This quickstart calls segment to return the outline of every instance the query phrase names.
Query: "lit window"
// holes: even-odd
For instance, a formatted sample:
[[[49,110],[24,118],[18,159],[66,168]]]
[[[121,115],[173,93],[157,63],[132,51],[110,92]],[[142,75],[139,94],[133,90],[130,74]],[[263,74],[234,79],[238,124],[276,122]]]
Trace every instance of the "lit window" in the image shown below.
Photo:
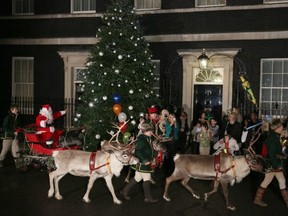
[[[161,9],[161,0],[135,0],[135,8],[138,10],[145,10],[149,9],[147,10],[154,9]]]
[[[280,117],[284,115],[287,116],[288,114],[287,110],[288,108],[288,59],[262,59],[261,64],[261,72],[260,95],[260,105],[261,113],[265,115],[271,115]]]
[[[195,5],[196,3],[196,7],[200,7],[215,6],[225,6],[226,4],[226,0],[196,0]]]
[[[87,12],[95,12],[96,10],[96,0],[71,0],[71,7],[72,13],[78,13],[82,12],[80,13]]]
[[[15,15],[33,15],[34,13],[34,0],[12,0],[12,14]]]

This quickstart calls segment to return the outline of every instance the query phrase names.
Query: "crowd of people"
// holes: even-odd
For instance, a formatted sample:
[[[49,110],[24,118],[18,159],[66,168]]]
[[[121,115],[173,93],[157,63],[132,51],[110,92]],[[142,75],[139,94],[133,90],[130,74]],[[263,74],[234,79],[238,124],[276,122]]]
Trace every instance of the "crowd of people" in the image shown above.
[[[203,112],[189,124],[186,111],[177,112],[153,106],[147,109],[147,114],[142,116],[139,121],[135,155],[140,160],[139,164],[132,167],[135,171],[135,175],[125,187],[120,191],[125,199],[130,200],[128,193],[134,186],[142,180],[145,198],[145,202],[153,203],[159,201],[151,196],[150,185],[153,180],[153,175],[154,171],[161,168],[166,172],[166,176],[170,176],[174,169],[173,164],[173,159],[176,153],[183,154],[216,155],[223,153],[230,154],[231,156],[244,154],[247,149],[266,158],[266,171],[265,175],[256,175],[257,188],[255,190],[255,194],[254,204],[262,206],[268,206],[262,199],[266,189],[275,176],[278,181],[281,193],[288,208],[288,196],[286,188],[287,168],[287,155],[283,154],[282,149],[282,142],[288,139],[287,134],[287,123],[279,119],[273,119],[267,126],[266,121],[258,119],[258,114],[253,111],[243,117],[240,112],[239,108],[235,107],[223,119],[219,124],[217,120],[213,115]],[[16,128],[21,126],[17,105],[12,105],[6,118],[4,119],[3,126],[4,133],[0,158],[0,167],[1,167],[8,151],[11,149],[13,157],[18,157],[19,151],[17,140],[15,137],[17,134]],[[65,114],[67,110],[54,113],[49,105],[44,105],[40,111],[39,115],[36,120],[39,135],[43,136],[48,147],[54,142],[55,130],[53,126],[53,120]],[[159,153],[153,147],[153,140],[156,139],[165,143],[167,150],[164,155],[161,167],[150,166]]]

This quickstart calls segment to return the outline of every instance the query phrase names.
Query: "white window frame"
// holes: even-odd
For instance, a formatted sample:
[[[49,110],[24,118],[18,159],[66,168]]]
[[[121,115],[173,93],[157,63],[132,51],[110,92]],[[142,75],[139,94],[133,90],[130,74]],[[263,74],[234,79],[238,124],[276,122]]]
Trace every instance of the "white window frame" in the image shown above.
[[[34,0],[12,0],[12,15],[34,15]],[[28,3],[28,7],[29,7],[27,12],[25,12],[23,6],[24,8],[24,2],[27,2]],[[17,9],[16,4],[21,4],[21,11],[16,11]]]
[[[86,10],[77,10],[76,12],[75,8],[74,1],[80,1],[82,6],[82,2],[86,0],[71,0],[71,12],[72,14],[83,13],[95,13],[96,11],[96,0],[87,0],[89,5],[89,7],[90,9]],[[92,1],[95,1],[95,9],[91,9],[91,4]]]
[[[12,57],[12,98],[19,97],[22,99],[29,100],[29,102],[33,103],[34,99],[34,57]],[[24,102],[24,107],[21,107],[21,111],[24,113],[28,114],[29,113],[33,113],[33,107],[29,106],[25,107],[25,103]],[[19,89],[16,88],[20,88],[20,92]]]
[[[80,79],[77,79],[78,75],[77,77],[78,72],[79,74],[81,70],[84,70],[88,68],[84,67],[74,67],[73,70],[73,101],[74,107],[76,104],[77,99],[76,96],[77,91],[76,93],[77,87],[75,87],[79,84],[85,83],[84,82],[84,81]],[[75,111],[75,107],[74,108]]]
[[[277,58],[273,59],[261,59],[261,63],[260,84],[260,100],[259,98],[261,115],[263,116],[267,115],[279,118],[281,118],[288,115],[288,99],[283,98],[284,94],[288,96],[288,81],[287,84],[284,80],[284,76],[285,74],[287,80],[288,78],[288,58]],[[282,75],[282,86],[273,86],[274,78],[273,74],[276,75]],[[274,62],[280,62],[282,61],[282,71],[279,73],[274,72]],[[270,75],[269,74],[271,75],[271,81],[270,79],[271,86],[263,86],[264,78],[262,78],[266,75]],[[270,73],[264,72],[264,63],[265,63],[268,62],[272,63],[271,71]],[[275,90],[281,91],[280,98],[280,100],[275,100],[276,96],[272,94],[274,89]],[[270,100],[264,100],[264,97],[267,96],[268,92],[262,93],[266,90],[270,91]],[[284,61],[287,65],[287,68],[284,68]],[[276,101],[278,105],[278,106],[277,110],[276,108]],[[287,71],[283,70],[286,69]],[[265,106],[263,105],[266,104]]]
[[[157,10],[161,9],[162,5],[162,0],[134,0],[134,3],[136,10]],[[143,6],[143,7],[140,6],[144,5]]]
[[[210,0],[196,0],[195,3],[195,7],[215,7],[222,6],[226,6],[226,0],[224,0],[224,3],[220,3],[218,2],[222,0],[212,0],[213,1],[215,2],[213,3],[209,3],[209,1],[212,1]],[[201,3],[201,4],[198,3],[202,2]]]
[[[273,4],[284,3],[288,3],[288,0],[263,0],[263,4]]]

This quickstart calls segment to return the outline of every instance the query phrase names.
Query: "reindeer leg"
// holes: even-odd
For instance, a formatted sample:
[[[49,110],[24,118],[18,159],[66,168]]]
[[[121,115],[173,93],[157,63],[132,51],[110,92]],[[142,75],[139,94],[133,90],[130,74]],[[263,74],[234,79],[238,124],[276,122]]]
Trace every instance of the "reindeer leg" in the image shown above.
[[[192,188],[188,185],[188,180],[189,182],[190,177],[188,178],[184,178],[181,182],[182,185],[192,194],[194,198],[199,199],[200,199],[200,196],[196,194],[195,193]]]
[[[209,196],[214,193],[217,192],[219,185],[219,181],[215,180],[214,182],[214,186],[212,191],[205,193],[204,194],[204,198],[207,203],[207,201]]]
[[[54,171],[49,173],[49,178],[50,188],[48,192],[48,198],[51,198],[53,196],[54,192],[54,184],[55,172],[57,171]]]
[[[228,187],[228,183],[226,182],[220,182],[222,187],[223,192],[226,202],[226,207],[228,210],[232,210],[232,211],[236,210],[236,207],[235,207],[229,203],[229,198]]]
[[[178,177],[174,172],[171,176],[166,178],[166,181],[165,188],[163,196],[164,200],[169,201],[171,201],[171,199],[168,194],[169,187],[170,183],[171,183],[184,177],[179,175]]]
[[[60,193],[59,188],[59,183],[60,179],[63,179],[61,178],[67,174],[65,173],[63,174],[61,174],[55,177],[57,178],[54,179],[55,183],[55,198],[58,200],[62,200],[63,198]]]
[[[128,171],[128,173],[125,179],[125,182],[128,183],[129,183],[131,172],[132,168],[131,170],[131,166],[129,166]]]
[[[95,181],[98,177],[97,174],[92,175],[94,174],[92,173],[89,179],[86,192],[84,196],[83,197],[83,201],[87,203],[91,202],[91,200],[89,198],[89,194],[93,186]]]
[[[116,204],[122,204],[122,200],[121,202],[116,196],[112,182],[112,179],[113,175],[111,174],[104,177],[104,178],[106,182],[107,186],[108,187],[111,194],[113,198],[113,202]]]

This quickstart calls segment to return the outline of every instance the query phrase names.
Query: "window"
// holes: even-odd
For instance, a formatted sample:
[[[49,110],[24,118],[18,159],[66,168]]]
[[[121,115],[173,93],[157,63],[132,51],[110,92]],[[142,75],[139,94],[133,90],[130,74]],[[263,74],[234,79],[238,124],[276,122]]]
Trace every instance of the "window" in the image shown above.
[[[153,9],[161,9],[161,0],[135,0],[135,8],[138,10]]]
[[[160,95],[160,60],[152,60],[152,61],[154,65],[154,71],[155,81],[153,86],[153,90],[156,96],[159,97]]]
[[[279,117],[285,115],[287,116],[288,112],[287,113],[288,105],[288,59],[261,59],[261,78],[260,89],[260,105],[261,113],[267,115],[271,115]]]
[[[215,6],[225,6],[226,4],[226,0],[196,0],[196,7],[200,7]]]
[[[265,5],[265,3],[288,3],[288,0],[263,0]]]
[[[34,58],[32,57],[14,57],[12,60],[12,96],[13,98],[17,98],[22,101],[24,100],[30,103],[32,103],[34,99]],[[25,102],[24,105],[23,109],[21,106],[21,111],[26,114],[33,113],[30,106],[30,110],[29,111],[27,107],[25,107]],[[29,106],[28,104],[27,102],[27,106]]]
[[[72,13],[94,12],[96,11],[96,0],[71,0],[71,9]]]
[[[34,13],[34,0],[12,0],[12,14],[15,15],[33,15]]]
[[[81,89],[82,89],[82,86],[84,78],[82,76],[82,71],[86,69],[85,67],[75,67],[74,70],[74,80],[73,97],[74,98],[73,105],[74,103],[76,107],[80,102],[79,98],[82,96],[83,92]]]

